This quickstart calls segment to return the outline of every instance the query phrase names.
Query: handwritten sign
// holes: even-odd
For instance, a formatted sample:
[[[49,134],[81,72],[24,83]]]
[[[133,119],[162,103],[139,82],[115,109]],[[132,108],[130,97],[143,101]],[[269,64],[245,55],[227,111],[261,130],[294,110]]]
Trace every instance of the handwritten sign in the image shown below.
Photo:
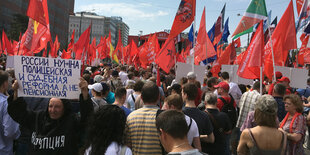
[[[78,60],[74,60],[37,57],[19,56],[14,56],[15,76],[18,81],[19,85],[18,94],[19,97],[34,97],[49,98],[53,97],[57,98],[74,99],[79,98],[80,91],[79,86],[79,81],[81,66],[81,62]]]

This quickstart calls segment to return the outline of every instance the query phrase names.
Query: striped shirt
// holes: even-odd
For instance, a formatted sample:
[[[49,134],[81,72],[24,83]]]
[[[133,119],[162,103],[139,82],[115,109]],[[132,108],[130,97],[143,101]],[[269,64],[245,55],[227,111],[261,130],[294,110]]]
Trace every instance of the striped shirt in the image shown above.
[[[127,119],[128,131],[128,139],[132,146],[132,150],[133,154],[138,155],[152,154],[157,155],[161,155],[162,153],[161,147],[160,145],[159,134],[158,134],[155,122],[156,120],[156,114],[158,110],[158,107],[156,106],[145,105],[144,107],[133,112],[129,115]]]

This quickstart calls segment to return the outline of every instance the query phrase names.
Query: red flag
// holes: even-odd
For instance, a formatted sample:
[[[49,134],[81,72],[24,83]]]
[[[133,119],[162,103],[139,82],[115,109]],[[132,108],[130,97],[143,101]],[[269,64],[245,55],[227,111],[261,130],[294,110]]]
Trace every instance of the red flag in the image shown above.
[[[10,55],[14,55],[13,49],[12,48],[12,44],[9,40],[5,32],[4,31],[3,29],[2,36],[2,41],[4,54]]]
[[[89,26],[83,33],[80,37],[78,41],[75,44],[75,55],[76,53],[75,59],[80,60],[81,60],[82,56],[82,55],[84,52],[84,56],[83,59],[86,55],[85,54],[85,51],[87,51],[88,45],[90,41],[90,35],[91,23]]]
[[[235,49],[236,48],[242,47],[241,46],[241,44],[240,37],[232,42],[234,42]]]
[[[296,33],[293,4],[292,1],[291,1],[274,31],[271,37],[273,39],[272,40],[275,62],[274,62],[276,66],[284,66],[285,63],[288,55],[288,51],[292,49],[297,49]],[[264,60],[264,72],[269,79],[272,79],[273,73],[273,64],[271,48],[269,40],[265,47]]]
[[[132,41],[130,44],[129,58],[128,63],[128,64],[132,64],[134,61],[135,56],[139,53],[139,52],[138,48],[133,40]]]
[[[67,49],[68,53],[70,50],[70,54],[73,50],[74,52],[74,39],[75,33],[75,29],[74,29],[71,36],[70,42]]]
[[[146,66],[151,63],[155,61],[156,55],[158,53],[159,49],[158,39],[157,38],[156,33],[152,35],[148,40],[149,41],[145,43],[139,54],[139,58],[142,65]]]
[[[160,86],[160,81],[161,83],[160,78],[160,70],[158,66],[157,71],[157,76],[156,83],[159,88]]]
[[[0,40],[0,55],[2,54],[2,45],[1,44],[2,44]]]
[[[304,1],[305,0],[296,0],[296,4],[298,16],[299,16],[301,8],[302,8]]]
[[[58,36],[56,34],[56,37],[54,43],[50,42],[51,47],[50,56],[53,58],[57,58],[58,54],[57,54],[60,47],[60,44],[58,40]]]
[[[105,42],[106,39],[102,37],[101,37],[100,41],[97,47],[97,49],[99,56],[97,56],[101,59],[105,59],[107,56],[106,50],[107,46],[106,48],[106,42],[105,44],[106,40]]]
[[[221,66],[225,64],[228,65],[229,65],[231,61],[230,58],[232,50],[234,50],[233,44],[231,42],[221,54],[218,59],[214,62],[212,67],[211,69],[212,75],[216,76],[217,78],[218,76],[219,71],[220,73],[221,67]]]
[[[61,56],[62,59],[71,59],[71,53],[73,52],[69,51],[67,53],[65,49],[63,49],[63,52]]]
[[[120,30],[119,29],[119,34],[118,41],[117,45],[113,53],[114,56],[116,54],[119,60],[123,60],[121,61],[119,62],[123,64],[124,64],[123,55],[124,50],[123,52],[124,49],[122,48],[124,48],[122,43],[121,34]]]
[[[304,39],[303,37],[303,41],[301,38],[302,44],[299,51],[297,57],[296,55],[297,59],[298,64],[303,65],[304,65],[304,55],[308,50],[309,52],[309,48],[307,46],[309,39],[309,35],[307,35]]]
[[[27,16],[31,18],[45,26],[49,25],[48,24],[46,21],[44,13],[44,7],[42,3],[43,3],[43,0],[29,0],[29,3],[27,11]]]
[[[87,63],[88,65],[92,65],[92,62],[95,60],[96,56],[96,38],[94,37],[92,42],[89,46],[88,56],[87,59]]]
[[[210,57],[212,57],[216,55],[216,52],[214,48],[212,43],[209,38],[206,31],[206,26],[205,7],[202,15],[199,29],[197,37],[197,43],[195,47],[195,63],[196,65],[200,63],[199,62],[204,60]]]
[[[179,62],[186,63],[186,60],[184,56],[184,49],[182,49],[181,53],[177,53],[176,56],[176,61]]]
[[[242,59],[245,53],[246,52],[243,52],[241,53],[237,56],[235,61],[234,62],[235,65],[240,65]]]
[[[196,10],[196,0],[181,0],[179,7],[177,12],[172,26],[171,29],[169,37],[170,39],[175,37],[184,30],[189,27],[194,20]]]
[[[174,60],[176,51],[175,48],[174,40],[172,39],[167,39],[165,43],[162,47],[160,51],[157,56],[155,61],[158,66],[163,69],[166,73],[169,73],[170,69],[175,65],[175,61]]]
[[[262,65],[262,59],[264,52],[264,39],[263,24],[263,20],[259,25],[258,29],[257,29],[255,34],[251,42],[248,47],[248,48],[243,57],[239,66],[237,73],[240,77],[248,79],[255,79],[260,78],[260,68]]]

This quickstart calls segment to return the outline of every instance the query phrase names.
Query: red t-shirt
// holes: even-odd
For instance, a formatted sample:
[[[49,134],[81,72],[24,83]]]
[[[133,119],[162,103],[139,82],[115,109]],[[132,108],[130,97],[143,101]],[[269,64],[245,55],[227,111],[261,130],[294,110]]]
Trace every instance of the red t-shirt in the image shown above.
[[[224,105],[223,101],[219,98],[217,100],[218,104],[217,102],[217,108],[220,110],[218,111],[222,111],[222,109]],[[224,99],[229,105],[231,101],[231,97],[229,96],[222,96],[223,100]],[[237,107],[235,100],[234,102],[234,106],[236,109],[236,105]]]
[[[197,96],[195,100],[195,102],[196,108],[201,102],[202,92],[200,88],[198,88],[198,92]]]

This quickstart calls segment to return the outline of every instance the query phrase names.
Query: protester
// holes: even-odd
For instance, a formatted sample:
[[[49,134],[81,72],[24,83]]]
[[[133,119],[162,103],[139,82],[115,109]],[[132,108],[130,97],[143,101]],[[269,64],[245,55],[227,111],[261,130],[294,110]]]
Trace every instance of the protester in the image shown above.
[[[114,70],[112,72],[112,76],[108,82],[107,81],[107,85],[108,83],[111,89],[109,90],[115,93],[115,90],[118,88],[123,86],[123,84],[120,78],[119,79],[119,75],[118,71]]]
[[[168,89],[169,94],[168,92],[169,95],[175,94],[179,94],[181,97],[182,93],[181,95],[182,89],[182,88],[180,84],[176,83],[177,84],[174,84],[170,87]]]
[[[288,143],[287,147],[287,153],[295,155],[300,154],[304,154],[304,152],[303,145],[305,136],[306,128],[306,121],[305,117],[301,114],[303,111],[303,105],[301,100],[300,97],[294,94],[292,94],[284,96],[285,109],[287,113],[285,117],[280,124],[279,128],[287,134]]]
[[[128,79],[128,75],[127,77],[128,74],[126,72],[126,66],[121,66],[120,70],[121,69],[120,73],[119,71],[119,76],[123,85],[125,85],[125,83]]]
[[[205,98],[204,102],[206,107],[205,113],[206,112],[211,120],[212,124],[214,128],[213,131],[215,139],[214,143],[208,143],[206,146],[207,153],[211,155],[222,155],[229,154],[230,151],[229,146],[230,146],[226,141],[226,135],[231,133],[232,126],[229,118],[227,114],[223,112],[219,112],[219,111],[216,105],[217,101],[217,97],[215,94],[211,93],[207,93],[205,94]]]
[[[287,77],[283,76],[282,78],[278,80],[278,81],[284,85],[285,87],[286,85],[286,91],[285,95],[288,95],[296,92],[295,91],[294,89],[290,87],[290,79]]]
[[[108,104],[105,99],[105,95],[104,97],[102,93],[104,87],[107,87],[108,86],[104,83],[96,83],[92,85],[88,85],[88,89],[90,90],[93,97],[91,97],[92,103],[93,103],[93,107],[94,111],[97,111],[101,105],[102,106],[103,106]],[[106,89],[108,88],[104,88]]]
[[[201,103],[202,92],[200,87],[198,87],[196,81],[197,83],[196,79],[196,75],[197,76],[194,72],[189,72],[187,75],[188,83],[195,84],[197,88],[197,95],[195,99],[195,103],[196,107]]]
[[[190,117],[196,121],[199,131],[201,144],[202,150],[202,152],[207,152],[206,147],[205,148],[206,143],[214,143],[214,140],[213,127],[210,120],[209,116],[204,112],[200,111],[197,107],[196,109],[195,100],[195,99],[197,96],[197,92],[198,90],[195,84],[189,83],[188,83],[183,86],[182,95],[183,101],[185,102],[185,106],[183,109],[184,114]]]
[[[278,126],[276,121],[277,117],[277,104],[273,97],[269,95],[264,95],[259,98],[255,107],[255,114],[254,119],[258,126],[250,129],[245,130],[242,132],[238,148],[238,154],[242,154],[261,155],[284,155],[286,148],[286,136],[284,133],[277,129]]]
[[[116,89],[115,94],[115,100],[114,105],[120,106],[119,107],[123,110],[124,110],[126,118],[127,118],[127,117],[131,112],[131,110],[130,110],[124,106],[124,105],[126,98],[126,93],[127,93],[125,88],[121,87],[120,87]]]
[[[186,115],[185,114],[185,118],[189,128],[189,130],[187,134],[187,137],[190,145],[192,145],[192,146],[200,151],[201,151],[201,147],[199,133],[198,128],[196,123],[193,119]],[[182,112],[183,102],[182,98],[181,96],[177,94],[175,94],[168,96],[165,100],[164,107],[163,105],[163,110],[175,110],[181,112]]]
[[[232,82],[230,82],[230,80],[229,73],[227,72],[222,72],[221,75],[220,80],[221,78],[222,82],[227,82],[229,85],[229,91],[228,93],[232,96],[235,101],[237,105],[239,105],[239,101],[242,95],[242,93],[239,87],[236,83]]]
[[[278,106],[278,109],[277,116],[280,122],[281,121],[284,119],[284,118],[287,112],[286,113],[285,107],[285,103],[283,102],[283,98],[285,94],[286,90],[286,88],[283,84],[279,83],[275,85],[274,84],[273,94],[274,95],[272,95],[277,102]]]
[[[0,154],[13,155],[13,140],[18,138],[20,135],[19,124],[15,122],[12,118],[8,113],[8,103],[7,99],[8,99],[7,93],[9,84],[8,83],[9,74],[7,72],[0,70],[0,120],[1,124],[0,129]]]
[[[278,71],[274,73],[277,75],[275,75],[276,79],[276,82],[275,83],[271,83],[269,86],[268,93],[270,95],[272,95],[274,87],[275,84],[280,83],[279,80],[280,79],[281,79],[283,75],[282,74],[282,73]]]
[[[199,149],[195,149],[188,143],[187,134],[187,133],[189,129],[187,125],[185,117],[183,113],[173,110],[169,110],[159,114],[157,118],[156,119],[156,126],[159,132],[161,142],[166,151],[169,152],[168,155],[203,155],[197,150]]]
[[[133,154],[141,155],[148,154],[152,154],[161,155],[162,153],[157,131],[155,124],[156,114],[158,110],[157,102],[159,99],[159,91],[158,87],[155,83],[151,82],[144,83],[141,93],[141,98],[145,105],[141,108],[132,112],[127,118],[128,132],[127,141],[128,139],[128,145],[132,150]]]
[[[100,107],[98,111],[91,117],[91,120],[88,126],[87,139],[86,149],[84,155],[99,155],[103,154],[110,155],[131,155],[132,153],[130,149],[124,145],[125,128],[126,120],[125,114],[123,110],[117,106],[113,105],[109,105]]]
[[[128,96],[127,101],[128,105],[127,108],[128,108],[132,111],[136,110],[135,107],[135,103],[137,99],[141,94],[141,91],[143,87],[144,83],[145,82],[139,81],[137,81],[134,85],[134,89],[133,87],[134,93]]]

